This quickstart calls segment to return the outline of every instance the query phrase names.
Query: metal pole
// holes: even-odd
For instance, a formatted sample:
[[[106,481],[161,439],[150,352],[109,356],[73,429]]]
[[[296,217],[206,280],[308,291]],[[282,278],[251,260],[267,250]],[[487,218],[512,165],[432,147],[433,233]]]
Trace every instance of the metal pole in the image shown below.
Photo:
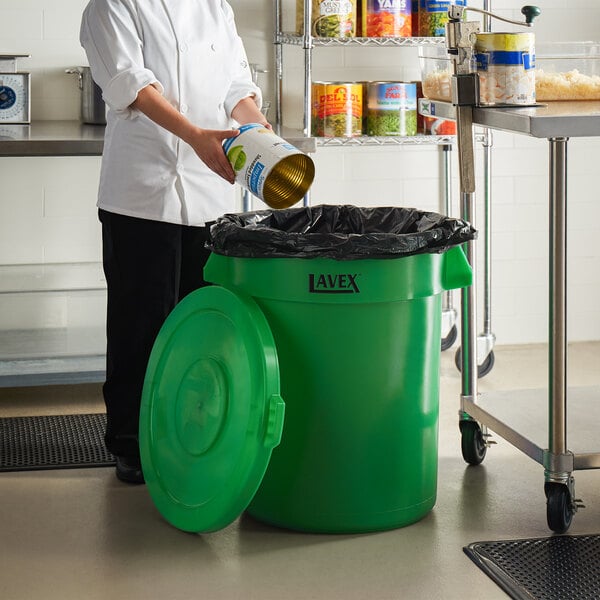
[[[312,25],[311,21],[312,1],[304,0],[304,37],[303,41],[304,61],[304,110],[303,127],[304,135],[308,137],[312,137],[311,111],[312,109],[312,51],[313,46],[312,35]],[[310,192],[307,192],[303,199],[303,206],[307,207],[310,206]]]
[[[549,142],[550,148],[550,216],[549,313],[549,449],[552,454],[565,454],[567,450],[566,418],[567,378],[566,287],[567,271],[567,216],[566,212],[567,198],[567,146],[568,138],[551,138]]]
[[[277,134],[281,134],[282,114],[282,82],[283,74],[282,45],[280,35],[282,28],[282,19],[281,0],[274,0],[275,10],[275,30],[274,34],[276,82],[275,80],[275,126]]]
[[[474,224],[475,212],[475,185],[473,139],[472,106],[456,106],[456,115],[459,157],[459,167],[461,198],[461,215],[464,220]],[[475,400],[477,395],[477,339],[475,326],[476,322],[476,281],[472,285],[461,289],[461,328],[462,364],[461,373],[462,395]],[[474,278],[476,276],[476,256],[474,240],[466,243],[466,257],[472,269]]]
[[[443,211],[446,216],[451,216],[452,212],[452,197],[451,174],[451,156],[452,146],[449,144],[445,144],[440,148],[442,149],[443,163]],[[443,310],[452,309],[453,306],[452,291],[445,291],[443,297]]]
[[[492,210],[491,202],[492,198],[491,181],[493,133],[487,127],[484,131],[483,153],[484,151],[484,251],[484,287],[483,310],[483,331],[484,335],[492,335],[491,322],[491,291],[492,279],[491,246]]]

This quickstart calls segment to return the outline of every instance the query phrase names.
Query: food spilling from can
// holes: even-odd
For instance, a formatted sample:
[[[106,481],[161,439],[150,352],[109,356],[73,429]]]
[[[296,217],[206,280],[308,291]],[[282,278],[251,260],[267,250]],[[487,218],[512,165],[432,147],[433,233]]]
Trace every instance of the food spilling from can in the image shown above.
[[[241,126],[237,136],[225,140],[223,144],[224,151],[235,172],[235,181],[273,209],[288,208],[304,197],[313,182],[315,174],[315,167],[312,159],[294,146],[261,124],[252,123]]]
[[[385,82],[370,82],[368,86],[367,99],[367,134],[371,136],[413,136],[417,134],[417,88],[415,83]]]
[[[480,105],[496,105],[500,104],[517,105],[523,105],[534,104],[536,100],[535,85],[535,62],[534,33],[481,33],[477,35],[475,47],[480,93]]]
[[[312,82],[312,94],[311,123],[313,135],[321,137],[353,137],[362,135],[363,95],[363,85],[359,83],[325,82]]]

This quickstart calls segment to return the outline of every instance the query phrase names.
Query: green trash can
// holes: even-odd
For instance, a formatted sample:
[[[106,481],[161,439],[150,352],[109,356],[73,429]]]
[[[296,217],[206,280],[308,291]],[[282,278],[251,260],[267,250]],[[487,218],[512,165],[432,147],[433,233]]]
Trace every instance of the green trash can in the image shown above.
[[[256,519],[281,527],[311,532],[354,533],[400,528],[423,518],[436,501],[439,376],[442,292],[471,284],[471,271],[460,244],[475,235],[467,223],[411,209],[364,209],[328,206],[279,211],[264,240],[254,237],[253,227],[268,210],[230,218],[244,220],[231,250],[214,248],[205,270],[205,278],[216,285],[192,293],[174,309],[158,336],[148,367],[140,419],[140,446],[147,487],[159,511],[173,526],[189,531],[212,531],[228,525],[245,509]],[[398,222],[397,213],[412,211],[407,233],[388,234],[404,240],[394,242],[363,226],[366,219],[385,220],[376,210]],[[311,234],[310,227],[324,216],[335,222],[331,231]],[[443,238],[416,235],[440,228],[451,225]],[[280,231],[281,222],[297,230],[298,219],[311,221],[300,225],[301,233]],[[340,209],[350,214],[339,219]]]

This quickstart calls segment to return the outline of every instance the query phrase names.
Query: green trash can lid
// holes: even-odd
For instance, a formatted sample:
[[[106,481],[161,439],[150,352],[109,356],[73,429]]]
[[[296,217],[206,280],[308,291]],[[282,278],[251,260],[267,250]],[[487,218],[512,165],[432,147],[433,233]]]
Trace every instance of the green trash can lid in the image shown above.
[[[284,403],[280,395],[280,377],[275,343],[265,316],[251,297],[212,285],[193,292],[177,305],[162,327],[153,348],[146,373],[140,415],[140,447],[143,470],[149,493],[162,516],[180,530],[196,532],[216,531],[233,522],[250,503],[263,478],[273,449],[280,441],[283,425]]]

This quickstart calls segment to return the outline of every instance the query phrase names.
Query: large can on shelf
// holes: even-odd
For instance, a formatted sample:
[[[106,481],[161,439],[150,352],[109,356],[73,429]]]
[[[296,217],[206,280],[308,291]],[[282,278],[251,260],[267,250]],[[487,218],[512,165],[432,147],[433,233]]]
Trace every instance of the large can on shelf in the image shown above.
[[[466,0],[419,0],[419,25],[418,29],[420,37],[441,37],[445,36],[445,26],[448,21],[448,11],[451,5],[466,6]]]
[[[417,88],[415,83],[387,82],[369,82],[367,97],[367,134],[371,136],[413,136],[417,134]]]
[[[534,104],[536,99],[535,92],[535,64],[534,33],[481,33],[477,35],[475,47],[480,93],[480,103],[485,105],[508,104],[513,105]]]
[[[311,19],[311,35],[319,37],[356,37],[357,13],[357,0],[312,0]],[[301,36],[304,32],[304,0],[296,0],[296,32]]]
[[[411,37],[412,33],[412,0],[362,0],[362,35],[366,37]]]
[[[312,82],[312,108],[311,112],[312,130],[313,135],[320,137],[354,137],[362,135],[363,99],[363,84],[355,82],[351,83],[345,82]]]

